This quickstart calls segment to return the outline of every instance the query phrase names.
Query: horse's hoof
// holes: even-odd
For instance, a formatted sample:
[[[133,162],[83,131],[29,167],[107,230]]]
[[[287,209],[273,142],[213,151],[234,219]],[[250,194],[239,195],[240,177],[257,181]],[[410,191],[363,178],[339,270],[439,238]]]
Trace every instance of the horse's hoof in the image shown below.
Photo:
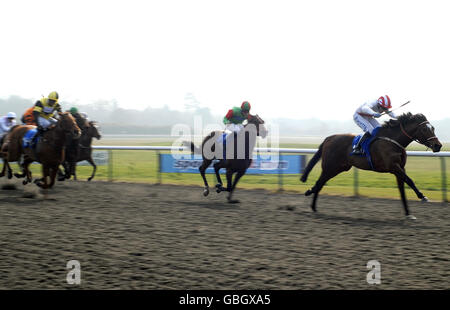
[[[238,200],[229,199],[228,202],[229,203],[233,204],[240,203],[240,201]]]
[[[300,179],[300,181],[304,183],[305,181],[306,183],[306,177],[304,176],[303,175]]]
[[[311,190],[307,190],[304,195],[307,196],[311,195],[313,192]]]
[[[86,180],[89,181],[90,181],[94,178],[91,177]]]
[[[216,186],[216,192],[219,193],[223,191],[223,187],[222,184],[216,184],[215,188]]]
[[[423,196],[423,198],[421,200],[422,203],[429,202],[429,199],[425,196]]]
[[[13,173],[12,172],[8,172],[8,179],[12,179],[13,177]]]
[[[27,185],[28,183],[25,179],[22,183],[23,185]]]
[[[209,195],[209,189],[207,188],[205,188],[203,192],[203,194],[205,197]]]
[[[412,220],[417,220],[417,218],[413,215],[409,215],[405,217],[407,218],[405,219]]]

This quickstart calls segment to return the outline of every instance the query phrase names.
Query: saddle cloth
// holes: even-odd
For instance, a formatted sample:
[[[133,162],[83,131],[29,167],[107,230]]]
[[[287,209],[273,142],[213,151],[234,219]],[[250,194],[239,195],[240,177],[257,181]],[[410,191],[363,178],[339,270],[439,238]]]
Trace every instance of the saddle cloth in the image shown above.
[[[372,135],[362,143],[361,147],[364,151],[364,154],[354,154],[353,152],[349,155],[360,156],[366,156],[367,159],[372,170],[374,169],[371,156],[370,151],[369,151],[371,143],[375,140],[376,140],[378,131],[382,127],[377,127],[372,131]],[[355,146],[359,141],[362,138],[363,134],[356,136],[353,140],[352,144],[352,148],[356,147]]]

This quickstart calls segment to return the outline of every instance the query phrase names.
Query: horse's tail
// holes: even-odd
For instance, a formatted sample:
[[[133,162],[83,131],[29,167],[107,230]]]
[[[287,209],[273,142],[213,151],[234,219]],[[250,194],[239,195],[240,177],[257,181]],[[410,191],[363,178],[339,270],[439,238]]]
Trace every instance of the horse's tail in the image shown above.
[[[323,145],[325,141],[319,146],[319,148],[317,152],[316,152],[312,158],[308,163],[300,179],[302,182],[306,182],[308,176],[310,172],[316,164],[320,159],[322,155],[322,151]]]
[[[190,148],[192,154],[202,154],[201,149],[194,144],[193,142],[183,141],[182,145],[186,147]]]

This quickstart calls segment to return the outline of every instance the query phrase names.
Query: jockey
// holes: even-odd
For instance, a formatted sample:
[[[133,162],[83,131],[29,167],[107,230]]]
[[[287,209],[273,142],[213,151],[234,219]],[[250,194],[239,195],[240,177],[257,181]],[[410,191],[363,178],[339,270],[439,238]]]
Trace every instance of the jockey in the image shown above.
[[[55,112],[61,112],[61,107],[58,102],[59,97],[58,92],[54,91],[49,94],[48,98],[42,98],[36,102],[33,111],[33,115],[36,122],[40,131],[42,131],[53,125],[57,123],[57,119],[54,117],[56,116]]]
[[[85,113],[79,112],[77,108],[76,107],[72,107],[69,111],[71,114],[75,119],[78,126],[81,130],[84,130],[85,127],[87,127],[87,118],[82,114],[86,114]]]
[[[4,136],[8,133],[11,128],[16,125],[16,115],[14,112],[10,112],[5,116],[0,118],[0,145],[2,144]]]
[[[353,154],[360,155],[364,152],[361,147],[364,140],[366,140],[372,133],[374,129],[380,126],[379,122],[375,118],[381,117],[383,112],[386,112],[391,118],[396,118],[396,115],[388,109],[392,108],[390,98],[386,95],[372,101],[368,101],[359,107],[354,114],[353,118],[356,124],[365,132],[364,134],[355,146],[353,150]]]
[[[21,119],[22,123],[26,125],[32,125],[36,126],[36,122],[34,116],[33,117],[33,112],[35,107],[33,106],[29,108],[28,108],[23,115]]]
[[[237,133],[242,129],[244,128],[243,124],[242,123],[247,119],[248,119],[251,106],[249,102],[248,101],[244,101],[241,105],[241,107],[234,107],[228,111],[228,112],[224,118],[223,121],[225,125],[226,126],[225,131],[229,134],[234,132]]]

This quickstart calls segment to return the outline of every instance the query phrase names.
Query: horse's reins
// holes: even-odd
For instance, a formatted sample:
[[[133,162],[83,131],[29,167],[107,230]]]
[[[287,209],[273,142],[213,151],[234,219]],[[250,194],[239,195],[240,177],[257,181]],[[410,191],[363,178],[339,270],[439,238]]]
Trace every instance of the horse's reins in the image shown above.
[[[400,121],[400,128],[403,134],[405,135],[412,140],[424,145],[425,145],[426,142],[433,139],[437,139],[437,137],[435,136],[430,137],[425,140],[426,141],[421,141],[410,136],[404,129]],[[416,130],[421,126],[430,123],[427,121],[425,121],[416,126]]]

